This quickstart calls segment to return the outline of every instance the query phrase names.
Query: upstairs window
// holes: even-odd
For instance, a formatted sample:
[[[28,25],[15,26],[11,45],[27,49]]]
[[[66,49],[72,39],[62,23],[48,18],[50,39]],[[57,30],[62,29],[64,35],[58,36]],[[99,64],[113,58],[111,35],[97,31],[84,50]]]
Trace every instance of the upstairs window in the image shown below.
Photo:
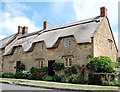
[[[38,68],[42,68],[44,65],[44,60],[42,59],[36,59],[35,64],[36,67]]]
[[[112,47],[113,41],[110,39],[108,39],[108,47],[111,51],[113,48]]]
[[[66,38],[65,37],[64,42],[65,47],[71,46],[72,45],[72,41],[71,38]]]
[[[19,56],[22,52],[22,48],[18,48],[18,54]]]
[[[44,50],[43,49],[43,43],[38,43],[38,51]]]

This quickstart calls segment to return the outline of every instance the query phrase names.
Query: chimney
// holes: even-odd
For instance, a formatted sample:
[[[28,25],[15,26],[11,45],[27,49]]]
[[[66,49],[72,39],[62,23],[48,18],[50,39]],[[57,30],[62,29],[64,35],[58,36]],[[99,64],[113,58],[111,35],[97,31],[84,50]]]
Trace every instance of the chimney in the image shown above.
[[[24,26],[22,32],[22,34],[24,34],[28,33],[28,27],[26,26]]]
[[[18,35],[21,36],[22,34],[22,30],[23,30],[22,26],[18,26]]]
[[[107,15],[107,9],[105,7],[101,7],[100,10],[100,16],[102,17],[106,17]]]
[[[44,30],[48,28],[48,21],[44,21],[43,24],[43,28]]]

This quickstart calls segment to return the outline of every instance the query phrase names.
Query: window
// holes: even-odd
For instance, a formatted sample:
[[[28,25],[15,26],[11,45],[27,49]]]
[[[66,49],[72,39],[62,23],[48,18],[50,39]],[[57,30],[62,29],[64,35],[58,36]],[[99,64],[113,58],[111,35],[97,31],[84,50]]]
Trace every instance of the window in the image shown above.
[[[65,61],[65,66],[68,67],[72,66],[72,58],[67,58],[66,56]]]
[[[43,49],[43,43],[38,43],[38,51],[44,50]]]
[[[20,55],[22,51],[22,48],[18,48],[18,55]]]
[[[110,39],[108,39],[108,47],[111,51],[112,49],[112,45],[113,41]]]
[[[44,64],[44,60],[42,59],[36,59],[35,64],[36,67],[38,68],[42,68]]]
[[[9,62],[9,68],[11,72],[14,68],[14,62],[12,61],[13,62]]]
[[[71,38],[65,38],[64,40],[64,44],[67,48],[67,46],[71,46],[72,45],[72,41]]]

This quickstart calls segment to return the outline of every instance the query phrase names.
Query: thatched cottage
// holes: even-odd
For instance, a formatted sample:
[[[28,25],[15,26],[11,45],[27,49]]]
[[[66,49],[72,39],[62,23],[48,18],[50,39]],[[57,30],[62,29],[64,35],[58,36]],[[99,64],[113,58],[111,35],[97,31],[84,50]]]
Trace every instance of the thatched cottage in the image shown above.
[[[32,67],[37,67],[39,68],[47,66],[49,69],[49,73],[54,73],[53,69],[52,68],[52,64],[55,62],[63,62],[65,66],[65,67],[69,67],[73,64],[77,64],[82,65],[88,63],[87,56],[92,55],[93,57],[100,56],[106,56],[110,57],[113,61],[117,61],[117,53],[118,53],[114,37],[111,28],[109,20],[107,17],[107,10],[105,7],[101,7],[100,10],[100,15],[95,17],[83,20],[57,26],[53,27],[48,27],[48,23],[46,20],[43,24],[43,29],[39,31],[31,33],[28,33],[28,27],[24,27],[18,26],[18,33],[12,35],[0,40],[0,55],[1,61],[0,65],[1,71],[6,72],[10,72],[14,73],[19,70],[19,64],[21,63],[25,65],[26,66],[26,70],[28,70]]]

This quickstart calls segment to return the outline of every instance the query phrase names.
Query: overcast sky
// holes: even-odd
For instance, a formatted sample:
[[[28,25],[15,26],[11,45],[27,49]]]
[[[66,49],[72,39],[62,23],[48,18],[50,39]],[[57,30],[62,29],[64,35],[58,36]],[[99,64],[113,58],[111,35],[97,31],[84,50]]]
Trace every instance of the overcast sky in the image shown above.
[[[4,1],[0,2],[0,39],[1,39],[14,33],[17,33],[17,30],[18,26],[28,26],[29,30],[29,32],[34,32],[39,30],[43,28],[42,27],[43,21],[48,21],[50,27],[58,25],[76,21],[85,19],[93,17],[100,15],[100,7],[104,6],[106,7],[108,11],[108,15],[114,36],[117,43],[118,45],[118,1],[120,0],[27,0],[27,2],[24,0],[18,0],[16,3],[16,0],[11,0],[14,2],[6,2],[10,0],[2,0]]]

